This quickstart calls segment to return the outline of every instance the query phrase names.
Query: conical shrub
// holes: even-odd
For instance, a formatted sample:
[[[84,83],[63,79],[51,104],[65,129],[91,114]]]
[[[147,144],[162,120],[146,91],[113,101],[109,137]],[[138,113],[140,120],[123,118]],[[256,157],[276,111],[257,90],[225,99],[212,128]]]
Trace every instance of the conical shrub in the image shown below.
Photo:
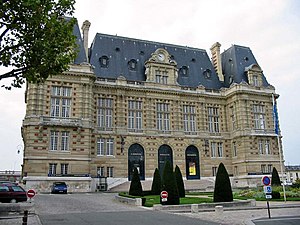
[[[183,180],[182,175],[182,174],[179,167],[176,164],[175,171],[175,177],[177,185],[179,195],[180,199],[181,197],[185,197],[185,189]]]
[[[274,186],[281,186],[280,178],[277,170],[274,166],[272,172],[271,185]]]
[[[180,201],[175,177],[173,170],[169,161],[167,161],[164,168],[163,172],[162,183],[162,190],[167,191],[168,193],[167,203],[166,201],[165,204],[170,205],[178,205]]]
[[[142,186],[140,180],[140,179],[137,168],[134,168],[134,172],[132,178],[129,191],[129,195],[138,196],[143,196],[143,191]]]
[[[216,176],[215,186],[214,191],[214,202],[229,202],[233,201],[233,198],[231,185],[230,181],[229,176],[225,167],[223,163],[220,163]]]
[[[151,188],[151,194],[155,195],[159,195],[161,191],[161,178],[158,168],[156,168],[153,176],[153,180]]]

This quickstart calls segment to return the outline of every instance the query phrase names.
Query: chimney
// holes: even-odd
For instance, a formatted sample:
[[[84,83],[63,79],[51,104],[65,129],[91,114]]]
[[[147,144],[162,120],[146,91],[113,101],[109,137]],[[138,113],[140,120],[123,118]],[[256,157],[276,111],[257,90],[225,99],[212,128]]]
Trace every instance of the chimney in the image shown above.
[[[221,44],[219,42],[215,42],[217,43],[213,44],[211,48],[210,48],[212,56],[212,60],[215,70],[216,71],[220,81],[224,81],[224,77],[222,73],[222,68],[221,61],[220,50]]]
[[[83,39],[84,49],[86,54],[87,60],[88,58],[88,36],[89,30],[91,23],[87,20],[86,19],[83,23],[82,27],[81,27],[83,35]]]

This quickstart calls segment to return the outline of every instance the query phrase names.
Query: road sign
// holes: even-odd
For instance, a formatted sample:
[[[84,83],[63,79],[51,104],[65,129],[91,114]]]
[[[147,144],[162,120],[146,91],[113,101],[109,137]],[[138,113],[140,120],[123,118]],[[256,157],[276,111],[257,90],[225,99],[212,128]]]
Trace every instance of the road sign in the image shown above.
[[[269,177],[268,176],[264,176],[262,179],[263,184],[266,185],[270,185],[270,181],[271,181]]]
[[[272,199],[272,195],[270,194],[266,194],[266,199]]]
[[[34,197],[36,194],[36,193],[33,189],[29,189],[27,192],[28,199],[29,197],[30,199]]]
[[[161,195],[162,202],[166,202],[168,197],[168,192],[167,191],[163,191],[162,190]]]
[[[273,193],[272,192],[272,188],[269,184],[268,186],[264,186],[264,193],[269,194]]]

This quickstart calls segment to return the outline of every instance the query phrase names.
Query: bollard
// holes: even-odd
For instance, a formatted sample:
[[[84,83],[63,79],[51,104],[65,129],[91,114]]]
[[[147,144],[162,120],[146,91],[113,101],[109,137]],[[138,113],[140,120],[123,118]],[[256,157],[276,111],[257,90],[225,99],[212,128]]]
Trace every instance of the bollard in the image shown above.
[[[25,210],[24,213],[23,219],[22,222],[23,220],[22,225],[27,225],[28,215],[28,210]]]
[[[198,204],[192,204],[191,207],[191,212],[194,213],[198,213],[199,212],[198,208]]]
[[[215,212],[217,216],[221,216],[223,213],[223,206],[215,206]]]

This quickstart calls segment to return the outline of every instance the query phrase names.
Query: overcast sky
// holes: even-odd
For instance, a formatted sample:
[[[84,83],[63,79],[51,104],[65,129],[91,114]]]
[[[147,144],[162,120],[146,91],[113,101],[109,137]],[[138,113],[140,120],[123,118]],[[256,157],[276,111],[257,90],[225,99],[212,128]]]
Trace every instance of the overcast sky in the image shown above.
[[[280,95],[278,102],[279,117],[283,138],[283,146],[285,165],[300,164],[300,159],[298,138],[300,123],[300,119],[297,118],[300,111],[300,102],[298,95],[300,60],[300,1],[294,0],[166,0],[77,0],[75,14],[81,27],[84,20],[88,20],[91,22],[89,43],[91,43],[96,33],[103,33],[140,39],[174,44],[204,49],[210,54],[209,49],[216,41],[220,42],[222,51],[234,44],[250,47],[260,66],[263,70],[268,82],[276,88],[276,92]],[[0,107],[1,112],[0,123],[0,148],[1,153],[0,164],[0,170],[20,170],[22,161],[23,145],[21,134],[22,121],[25,115],[24,89],[15,89],[11,91],[6,91],[2,88],[0,92]],[[19,148],[21,153],[17,154]],[[4,81],[0,81],[1,86]]]

